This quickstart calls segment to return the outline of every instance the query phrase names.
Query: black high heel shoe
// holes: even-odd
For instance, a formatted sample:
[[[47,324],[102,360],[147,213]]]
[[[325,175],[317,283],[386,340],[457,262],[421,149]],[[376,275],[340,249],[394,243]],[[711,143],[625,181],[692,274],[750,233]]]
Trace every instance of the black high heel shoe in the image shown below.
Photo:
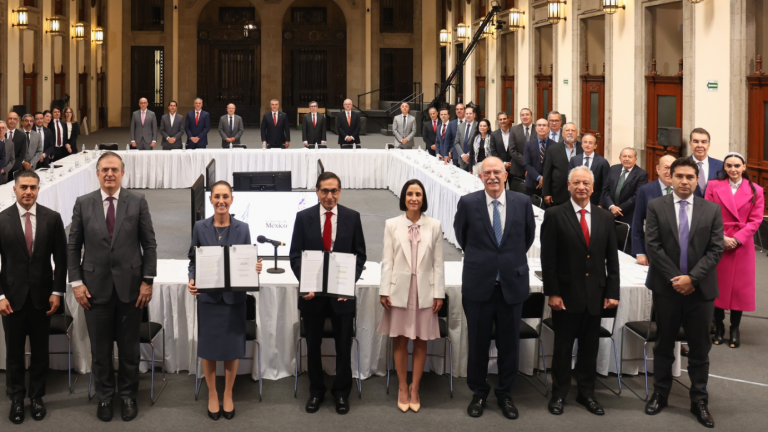
[[[221,407],[220,407],[218,412],[214,413],[209,410],[208,411],[208,415],[212,420],[217,421],[220,419],[222,411]]]
[[[233,410],[231,412],[223,411],[223,408],[222,410],[222,414],[225,419],[231,420],[235,415],[235,410],[233,407]]]
[[[715,333],[713,338],[712,341],[714,345],[721,345],[723,342],[724,334],[725,332],[724,323],[721,321],[715,323]]]
[[[730,339],[729,344],[730,348],[738,348],[740,345],[740,336],[739,327],[735,327],[731,326],[730,331]]]

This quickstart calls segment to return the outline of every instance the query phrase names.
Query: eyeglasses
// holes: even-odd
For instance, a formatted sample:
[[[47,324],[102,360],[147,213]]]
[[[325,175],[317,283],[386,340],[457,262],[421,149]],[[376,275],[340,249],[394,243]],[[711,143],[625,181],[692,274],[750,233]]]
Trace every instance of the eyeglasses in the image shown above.
[[[493,171],[483,171],[482,174],[489,177],[492,175],[496,177],[499,177],[504,172],[500,170],[495,170]]]
[[[341,190],[339,189],[333,188],[335,189],[319,189],[320,194],[326,196],[329,194],[334,195],[334,196],[340,193]]]

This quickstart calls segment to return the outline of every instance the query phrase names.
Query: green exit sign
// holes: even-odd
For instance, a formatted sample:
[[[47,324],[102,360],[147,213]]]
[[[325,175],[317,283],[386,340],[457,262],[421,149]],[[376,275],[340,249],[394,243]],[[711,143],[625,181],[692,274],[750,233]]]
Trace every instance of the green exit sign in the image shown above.
[[[718,87],[718,81],[707,81],[707,91],[717,91]]]
[[[564,79],[563,82],[563,84],[567,85],[568,83],[568,79]]]

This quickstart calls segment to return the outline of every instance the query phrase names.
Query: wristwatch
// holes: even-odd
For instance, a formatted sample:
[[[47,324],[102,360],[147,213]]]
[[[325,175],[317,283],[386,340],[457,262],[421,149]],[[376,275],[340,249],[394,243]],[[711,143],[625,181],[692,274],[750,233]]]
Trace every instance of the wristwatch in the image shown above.
[[[143,277],[142,282],[145,283],[149,285],[153,285],[153,278],[144,278]]]
[[[695,286],[697,286],[699,281],[697,279],[690,275],[688,275],[691,281],[691,284]]]

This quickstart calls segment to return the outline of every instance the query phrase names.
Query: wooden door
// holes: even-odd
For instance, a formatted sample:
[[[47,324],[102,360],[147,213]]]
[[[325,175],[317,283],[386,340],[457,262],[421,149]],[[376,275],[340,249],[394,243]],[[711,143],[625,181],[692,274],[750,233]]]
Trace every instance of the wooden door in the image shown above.
[[[552,103],[553,99],[552,74],[552,65],[550,68],[550,75],[545,75],[541,73],[541,65],[539,65],[538,72],[535,76],[536,78],[537,104],[537,118],[547,118],[548,113],[552,111],[553,107]]]
[[[413,49],[409,48],[382,48],[380,51],[380,100],[387,101],[400,101],[413,94]]]
[[[106,83],[105,74],[102,67],[101,72],[97,74],[97,97],[98,119],[98,128],[103,129],[107,127],[107,108],[105,99],[107,94],[106,87]]]
[[[502,75],[501,80],[501,89],[502,111],[506,112],[509,118],[513,122],[516,117],[514,107],[514,75],[511,76],[507,75]]]
[[[84,66],[84,71],[78,75],[78,118],[81,124],[88,115],[89,100],[88,95],[89,82],[88,77],[89,75]]]
[[[142,98],[146,98],[149,104],[147,108],[155,113],[157,119],[160,119],[164,113],[164,48],[161,46],[131,46],[131,97],[129,102],[131,107],[131,112],[135,111],[139,109],[138,101]]]
[[[486,118],[486,77],[482,76],[476,76],[476,94],[478,109],[475,118],[479,120]]]
[[[646,76],[647,90],[647,120],[646,143],[646,170],[649,175],[649,181],[654,181],[657,177],[656,168],[659,157],[669,154],[679,158],[682,148],[670,147],[665,150],[657,141],[658,127],[671,127],[682,128],[682,102],[683,82],[682,59],[679,59],[679,73],[674,76],[660,76],[656,74],[655,60],[653,60],[651,74]]]
[[[599,155],[604,156],[604,124],[605,102],[605,75],[589,75],[588,69],[581,77],[581,134],[590,133],[596,137],[596,151]]]
[[[748,137],[747,166],[752,180],[768,191],[768,132],[768,96],[768,78],[762,70],[762,59],[759,55],[756,62],[756,72],[747,77],[748,89],[748,131]],[[763,213],[768,215],[768,203]]]
[[[33,64],[32,72],[24,73],[23,83],[24,91],[23,97],[24,103],[29,113],[33,113],[37,111],[37,82],[38,72],[35,71],[35,65]]]
[[[66,91],[66,74],[67,73],[63,72],[64,68],[61,64],[61,71],[57,73],[54,68],[54,90],[53,95],[54,93],[53,99],[56,100],[62,99]]]

